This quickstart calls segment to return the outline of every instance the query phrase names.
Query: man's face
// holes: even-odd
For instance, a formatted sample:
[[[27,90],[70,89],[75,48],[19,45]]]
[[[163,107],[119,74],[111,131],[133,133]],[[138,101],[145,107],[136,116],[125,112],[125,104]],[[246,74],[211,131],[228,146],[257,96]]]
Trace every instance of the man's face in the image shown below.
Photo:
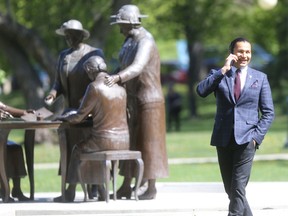
[[[233,54],[237,56],[238,58],[237,62],[234,63],[234,66],[238,68],[244,67],[248,65],[250,63],[252,54],[251,49],[251,44],[248,42],[244,42],[240,41],[242,42],[237,42],[234,48],[233,53]]]

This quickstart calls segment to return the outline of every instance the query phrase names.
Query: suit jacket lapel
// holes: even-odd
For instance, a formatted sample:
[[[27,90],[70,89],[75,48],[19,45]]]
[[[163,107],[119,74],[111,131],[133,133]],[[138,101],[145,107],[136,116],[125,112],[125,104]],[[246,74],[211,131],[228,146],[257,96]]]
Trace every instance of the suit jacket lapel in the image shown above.
[[[227,72],[225,78],[227,85],[229,90],[230,96],[235,103],[234,94],[234,74],[232,70],[230,69],[231,70]]]
[[[244,95],[247,91],[248,88],[250,88],[248,87],[252,85],[253,80],[252,77],[253,79],[253,74],[251,69],[248,67],[247,72],[247,74],[245,84],[241,92],[241,94],[239,100],[240,100],[242,95]]]

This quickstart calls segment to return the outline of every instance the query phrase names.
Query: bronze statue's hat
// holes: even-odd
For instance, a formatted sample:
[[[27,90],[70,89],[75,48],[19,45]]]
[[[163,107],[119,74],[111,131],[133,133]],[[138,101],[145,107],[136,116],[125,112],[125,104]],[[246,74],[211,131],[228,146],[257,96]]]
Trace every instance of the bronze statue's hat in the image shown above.
[[[89,38],[90,34],[88,30],[84,29],[80,21],[76,20],[73,20],[73,19],[63,23],[61,27],[55,31],[57,35],[65,36],[65,31],[68,30],[74,30],[83,32],[84,38],[85,39]]]
[[[141,18],[145,18],[149,16],[140,14],[139,8],[137,6],[133,5],[125,5],[121,7],[116,15],[112,15],[111,18],[113,18],[116,20],[110,23],[111,25],[116,24],[129,24],[140,25],[141,23]]]

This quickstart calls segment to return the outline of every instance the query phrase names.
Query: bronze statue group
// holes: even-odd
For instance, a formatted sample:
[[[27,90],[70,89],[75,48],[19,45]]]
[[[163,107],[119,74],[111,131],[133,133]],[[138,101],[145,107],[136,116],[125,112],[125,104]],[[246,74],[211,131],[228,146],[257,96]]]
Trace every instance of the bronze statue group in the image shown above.
[[[72,124],[78,123],[88,118],[93,120],[93,128],[72,128],[66,129],[68,161],[67,183],[69,184],[65,192],[65,202],[73,202],[75,198],[75,192],[76,186],[79,181],[76,171],[79,164],[79,153],[84,152],[111,150],[136,150],[141,151],[144,164],[144,171],[142,183],[144,189],[138,197],[140,200],[155,199],[157,193],[156,186],[156,179],[168,177],[168,164],[165,135],[166,131],[165,118],[165,103],[160,78],[160,57],[153,37],[141,24],[141,19],[147,15],[141,15],[137,5],[124,5],[119,10],[117,14],[112,16],[113,21],[111,25],[118,24],[122,33],[125,37],[125,41],[119,52],[119,66],[114,73],[108,73],[103,51],[98,48],[93,47],[83,42],[90,37],[89,31],[84,29],[80,21],[72,19],[65,22],[56,30],[56,34],[64,36],[69,48],[62,51],[59,56],[55,80],[52,88],[44,100],[49,107],[58,96],[63,95],[65,100],[64,113],[56,119],[66,121]],[[103,167],[100,162],[91,161],[81,166],[82,181],[92,186],[92,198],[97,197],[98,201],[105,200],[105,193],[103,172]],[[132,180],[136,175],[133,163],[127,161],[120,164],[120,174],[124,176],[123,184],[117,191],[117,199],[130,199],[133,191]],[[30,199],[23,195],[18,179],[26,175],[25,166],[21,172],[7,176],[13,179],[14,185],[12,196],[20,201],[26,201]],[[10,116],[19,117],[25,113],[34,111],[17,109],[3,104],[0,108],[2,119]],[[22,159],[17,165],[13,164],[9,165],[8,171],[18,167],[20,163],[24,164],[22,152],[12,154],[8,152],[8,157],[14,159],[22,154]],[[54,198],[54,202],[63,202],[62,196]],[[13,144],[21,150],[21,146]],[[22,111],[16,114],[15,110]]]
[[[89,32],[83,28],[82,24],[76,20],[70,20],[64,23],[55,33],[65,37],[69,48],[60,53],[57,69],[56,79],[52,88],[45,100],[49,105],[60,95],[64,95],[67,110],[58,119],[72,123],[77,123],[86,119],[89,115],[93,122],[92,130],[82,129],[71,129],[67,130],[68,155],[70,155],[67,179],[68,187],[65,193],[65,201],[70,202],[74,201],[76,185],[79,181],[76,171],[79,164],[79,152],[128,149],[141,151],[144,164],[144,172],[142,184],[147,186],[139,196],[139,200],[155,199],[157,193],[156,186],[156,179],[168,177],[168,162],[166,150],[165,100],[162,91],[160,76],[160,57],[153,37],[141,24],[141,19],[147,16],[141,14],[137,6],[133,5],[124,5],[119,10],[117,14],[112,16],[113,20],[111,25],[116,24],[120,27],[120,32],[125,36],[125,41],[119,53],[119,66],[115,72],[110,74],[107,69],[102,50],[90,46],[82,41],[89,37]],[[103,200],[103,169],[100,162],[87,162],[81,169],[84,182],[93,185],[98,195],[98,200]],[[122,162],[120,166],[120,174],[124,176],[123,183],[117,192],[117,199],[125,198],[130,200],[133,189],[132,181],[135,176],[134,164],[130,162]],[[54,201],[61,202],[63,197],[55,197]]]

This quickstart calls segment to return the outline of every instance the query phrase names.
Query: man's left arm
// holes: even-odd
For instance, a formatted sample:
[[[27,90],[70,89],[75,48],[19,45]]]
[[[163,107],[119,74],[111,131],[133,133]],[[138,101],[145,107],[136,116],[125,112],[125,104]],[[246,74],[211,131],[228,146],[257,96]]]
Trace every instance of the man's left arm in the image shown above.
[[[268,80],[266,75],[264,75],[263,82],[260,93],[259,100],[259,110],[261,115],[258,123],[256,129],[255,134],[253,138],[259,146],[261,144],[263,140],[275,117],[274,108],[271,90]]]

